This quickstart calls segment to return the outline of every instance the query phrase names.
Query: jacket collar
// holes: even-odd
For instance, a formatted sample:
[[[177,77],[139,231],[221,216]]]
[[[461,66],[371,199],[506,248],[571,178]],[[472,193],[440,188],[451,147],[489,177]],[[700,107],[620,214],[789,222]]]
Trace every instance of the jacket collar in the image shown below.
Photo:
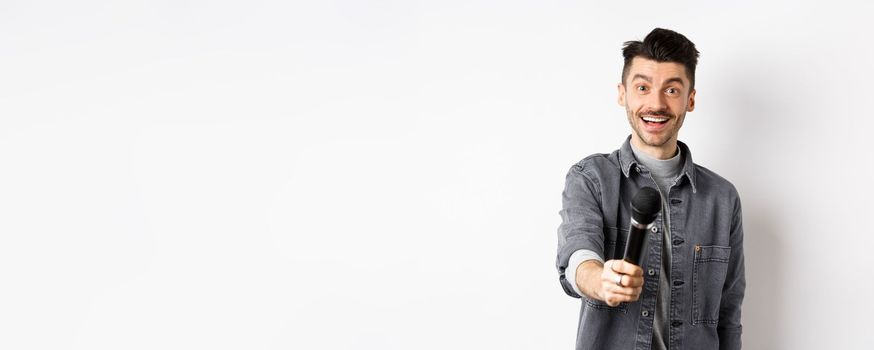
[[[680,177],[685,176],[687,177],[692,187],[693,193],[697,193],[696,176],[696,171],[689,148],[685,143],[678,141],[678,147],[680,148],[683,155],[683,166]],[[629,134],[619,151],[619,159],[620,167],[625,177],[628,178],[632,167],[638,165],[638,160],[634,157],[630,142],[631,138]]]

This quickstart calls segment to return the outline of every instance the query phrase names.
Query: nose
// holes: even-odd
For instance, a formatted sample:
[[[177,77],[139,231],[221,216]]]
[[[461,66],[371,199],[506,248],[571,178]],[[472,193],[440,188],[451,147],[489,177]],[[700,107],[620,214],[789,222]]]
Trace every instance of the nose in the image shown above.
[[[666,97],[660,92],[658,93],[654,93],[648,94],[646,102],[648,106],[651,110],[657,111],[661,111],[666,110],[667,104]]]

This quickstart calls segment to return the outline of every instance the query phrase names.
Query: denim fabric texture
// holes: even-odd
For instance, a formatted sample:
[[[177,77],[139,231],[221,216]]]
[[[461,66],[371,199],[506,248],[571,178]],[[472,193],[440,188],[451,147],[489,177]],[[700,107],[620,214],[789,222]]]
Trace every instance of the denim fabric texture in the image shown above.
[[[568,261],[575,251],[585,249],[602,253],[605,260],[621,258],[630,221],[630,201],[642,187],[657,187],[648,169],[636,161],[632,153],[629,136],[620,149],[609,154],[593,154],[572,166],[567,175],[560,213],[562,222],[558,229],[558,244],[556,264],[560,283],[566,294],[582,299],[578,327],[576,350],[647,350],[651,348],[653,321],[658,294],[663,235],[661,231],[666,215],[670,215],[671,251],[670,277],[671,281],[670,327],[669,348],[694,350],[711,349],[741,349],[741,307],[745,290],[742,214],[740,199],[734,185],[715,173],[694,163],[687,145],[677,142],[684,157],[682,171],[670,191],[667,206],[657,217],[652,234],[648,235],[642,265],[645,281],[639,300],[612,307],[603,302],[577,294],[565,278]]]

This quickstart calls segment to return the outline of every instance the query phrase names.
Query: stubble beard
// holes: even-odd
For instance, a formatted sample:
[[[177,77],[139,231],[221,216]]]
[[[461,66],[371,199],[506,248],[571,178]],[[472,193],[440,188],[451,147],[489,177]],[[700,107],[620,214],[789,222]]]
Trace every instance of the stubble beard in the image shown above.
[[[626,109],[628,120],[634,132],[641,141],[648,146],[655,147],[662,147],[670,141],[676,136],[685,114],[676,116],[671,115],[672,119],[668,122],[673,122],[675,118],[677,123],[676,127],[671,130],[666,134],[664,139],[657,139],[649,138],[648,135],[639,128],[640,123],[644,123],[639,116],[638,116],[626,106]]]

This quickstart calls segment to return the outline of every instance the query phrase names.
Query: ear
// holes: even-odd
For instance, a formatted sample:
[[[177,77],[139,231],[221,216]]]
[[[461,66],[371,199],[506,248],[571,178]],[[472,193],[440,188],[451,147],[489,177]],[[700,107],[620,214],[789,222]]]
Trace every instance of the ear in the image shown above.
[[[619,83],[618,85],[617,83],[618,95],[618,101],[617,101],[620,106],[625,107],[626,103],[625,88],[623,83]]]
[[[686,111],[689,112],[693,111],[695,107],[695,98],[696,90],[693,89],[690,93]]]

